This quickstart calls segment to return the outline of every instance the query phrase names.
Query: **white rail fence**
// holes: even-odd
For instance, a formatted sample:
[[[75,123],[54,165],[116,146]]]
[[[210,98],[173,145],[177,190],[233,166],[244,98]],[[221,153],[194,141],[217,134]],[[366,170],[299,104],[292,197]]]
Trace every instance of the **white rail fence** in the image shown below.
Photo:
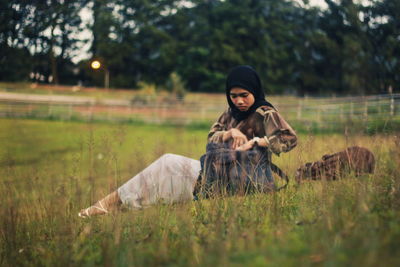
[[[400,94],[392,94],[390,95],[377,95],[362,97],[309,98],[297,98],[297,102],[294,107],[293,103],[288,104],[282,103],[280,106],[284,113],[287,111],[293,115],[294,112],[297,120],[304,120],[304,118],[313,117],[313,120],[320,121],[327,118],[337,120],[351,120],[370,119],[388,117],[394,117],[399,115]]]
[[[107,100],[97,101],[89,97],[49,96],[27,95],[23,96],[16,94],[3,94],[0,98],[0,117],[15,118],[43,118],[59,120],[112,121],[140,121],[156,123],[162,123],[166,122],[184,124],[195,122],[213,122],[226,107],[225,103],[213,102],[203,103],[199,101],[193,102],[178,101],[172,102],[151,103],[149,104],[126,100]],[[271,101],[289,122],[310,123],[316,123],[323,125],[342,123],[347,121],[396,120],[400,115],[399,107],[400,101],[400,94],[392,94],[390,95],[377,95],[361,97],[346,97],[324,98],[307,97],[303,98],[289,97],[271,97]]]

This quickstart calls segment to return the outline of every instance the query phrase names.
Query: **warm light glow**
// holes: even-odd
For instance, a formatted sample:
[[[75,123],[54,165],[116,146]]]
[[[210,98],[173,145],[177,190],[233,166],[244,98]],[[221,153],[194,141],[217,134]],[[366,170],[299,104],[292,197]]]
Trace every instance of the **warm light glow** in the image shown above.
[[[96,61],[92,61],[91,66],[93,69],[99,69],[101,67],[101,63],[99,61],[95,60]]]

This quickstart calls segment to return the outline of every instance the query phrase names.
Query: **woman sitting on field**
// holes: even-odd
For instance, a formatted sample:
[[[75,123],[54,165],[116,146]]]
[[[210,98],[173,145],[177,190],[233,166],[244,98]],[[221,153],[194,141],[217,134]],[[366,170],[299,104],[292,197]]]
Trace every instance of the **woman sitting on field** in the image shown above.
[[[297,138],[295,132],[270,103],[266,101],[259,77],[253,68],[246,66],[237,66],[229,73],[226,83],[226,92],[229,109],[222,114],[217,122],[213,124],[208,135],[208,143],[228,144],[232,150],[241,151],[258,150],[263,151],[266,159],[271,159],[271,153],[278,154],[289,151],[296,146]],[[174,154],[165,154],[113,192],[89,207],[80,211],[79,216],[84,217],[106,213],[119,207],[123,204],[131,208],[140,208],[160,202],[172,203],[176,202],[189,201],[193,199],[193,191],[201,170],[200,161]],[[266,182],[273,183],[273,179],[270,165],[264,164],[261,170]]]

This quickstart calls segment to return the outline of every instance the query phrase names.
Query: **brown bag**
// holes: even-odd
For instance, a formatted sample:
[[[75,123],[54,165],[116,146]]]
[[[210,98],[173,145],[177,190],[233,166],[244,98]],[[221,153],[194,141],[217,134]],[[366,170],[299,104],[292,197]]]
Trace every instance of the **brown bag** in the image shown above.
[[[298,168],[295,177],[295,181],[300,182],[303,180],[318,180],[322,179],[331,180],[335,180],[344,175],[353,171],[357,177],[358,176],[364,173],[373,173],[375,166],[375,159],[373,153],[367,149],[362,147],[354,146],[336,153],[324,155],[321,160],[306,164]]]

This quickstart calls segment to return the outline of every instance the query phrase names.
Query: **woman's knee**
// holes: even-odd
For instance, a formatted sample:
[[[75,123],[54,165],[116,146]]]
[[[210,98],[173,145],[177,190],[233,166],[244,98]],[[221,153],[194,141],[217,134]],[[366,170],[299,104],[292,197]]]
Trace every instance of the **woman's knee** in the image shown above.
[[[175,161],[179,156],[175,154],[169,153],[165,153],[167,154],[164,154],[158,159],[164,162],[168,162]]]
[[[166,171],[168,170],[175,171],[180,168],[180,167],[182,164],[182,156],[170,153],[169,153],[162,155],[159,159],[162,166]]]

